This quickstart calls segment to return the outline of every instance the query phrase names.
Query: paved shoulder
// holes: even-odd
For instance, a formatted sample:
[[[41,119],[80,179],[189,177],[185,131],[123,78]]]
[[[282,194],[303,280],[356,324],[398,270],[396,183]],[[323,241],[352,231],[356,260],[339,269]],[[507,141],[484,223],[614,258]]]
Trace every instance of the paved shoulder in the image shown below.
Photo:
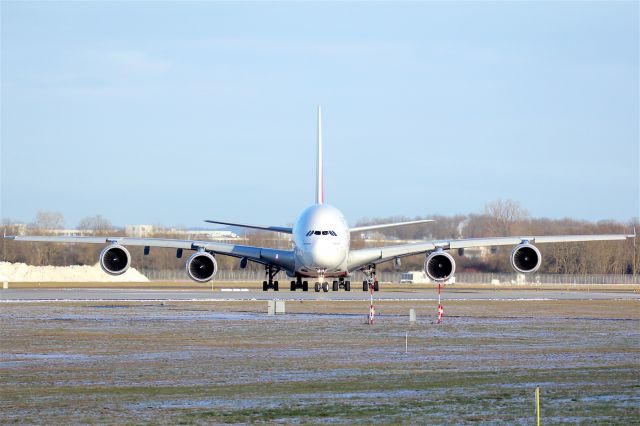
[[[274,292],[251,291],[245,292],[225,292],[205,290],[145,289],[95,289],[12,289],[0,290],[0,302],[40,302],[45,301],[56,302],[91,301],[170,301],[263,300],[279,299],[288,300],[349,300],[369,300],[369,293],[359,291],[318,293],[312,292],[292,292],[288,291]],[[446,300],[610,300],[615,299],[640,300],[640,294],[632,292],[574,291],[532,290],[509,290],[499,291],[491,289],[471,290],[447,289],[441,296]],[[426,290],[412,291],[383,291],[375,293],[375,298],[379,300],[437,300],[436,291]]]

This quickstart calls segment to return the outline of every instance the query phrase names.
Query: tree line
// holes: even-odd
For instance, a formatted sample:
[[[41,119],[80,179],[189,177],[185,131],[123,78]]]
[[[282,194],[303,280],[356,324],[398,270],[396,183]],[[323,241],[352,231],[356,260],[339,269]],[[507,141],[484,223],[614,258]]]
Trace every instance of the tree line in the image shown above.
[[[382,218],[366,218],[359,221],[356,226],[434,218],[435,222],[395,228],[382,229],[378,232],[352,235],[351,246],[355,248],[377,245],[379,240],[385,240],[386,244],[423,240],[504,236],[630,233],[634,227],[640,228],[637,218],[625,223],[614,221],[592,222],[567,218],[563,219],[531,218],[519,204],[511,200],[496,200],[486,206],[483,212],[465,215],[418,217],[397,216]],[[539,248],[543,257],[540,273],[579,274],[633,274],[640,270],[640,246],[633,240],[622,241],[542,244]],[[32,265],[91,265],[96,263],[103,246],[92,244],[25,243],[2,239],[0,245],[3,261],[24,263]],[[487,256],[473,257],[452,250],[460,272],[510,272],[509,255],[512,247],[496,247]],[[150,256],[144,256],[142,247],[131,247],[132,265],[140,270],[159,270],[184,267],[185,258],[177,259],[175,250],[152,247]],[[60,212],[45,212],[37,213],[34,221],[25,228],[9,220],[4,220],[2,227],[5,235],[15,235],[21,232],[33,235],[50,235],[52,230],[64,228],[64,217]],[[124,231],[116,229],[107,218],[98,215],[83,219],[77,226],[85,235],[106,236],[124,235]],[[270,232],[254,231],[243,233],[244,239],[241,244],[282,248],[289,248],[291,244],[288,236]],[[424,254],[403,258],[401,270],[422,270]],[[216,256],[220,268],[230,270],[239,269],[239,259],[223,256]],[[154,227],[154,234],[149,237],[162,238],[185,238],[161,227]],[[379,271],[393,270],[395,266],[391,261],[379,266]],[[248,269],[262,269],[261,265],[249,263]],[[185,252],[184,257],[189,256],[190,252]]]

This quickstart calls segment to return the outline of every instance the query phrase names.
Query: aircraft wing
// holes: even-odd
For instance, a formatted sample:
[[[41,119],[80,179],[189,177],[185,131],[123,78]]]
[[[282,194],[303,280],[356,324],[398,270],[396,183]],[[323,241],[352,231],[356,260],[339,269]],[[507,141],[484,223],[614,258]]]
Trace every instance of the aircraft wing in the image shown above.
[[[413,243],[355,250],[350,251],[348,266],[350,272],[371,264],[377,264],[397,258],[429,252],[438,249],[446,250],[479,247],[505,246],[516,245],[527,242],[532,244],[574,242],[603,241],[610,241],[623,240],[636,237],[634,229],[634,234],[616,234],[582,235],[540,236],[525,236],[455,239]]]
[[[123,246],[143,246],[191,250],[202,249],[217,254],[243,258],[262,264],[269,264],[279,267],[284,270],[293,271],[295,262],[293,252],[294,251],[261,247],[230,244],[207,241],[152,238],[136,238],[116,236],[112,237],[55,236],[8,236],[4,238],[20,241],[60,243],[119,244]]]
[[[435,220],[417,220],[415,221],[402,222],[382,224],[364,226],[358,227],[354,227],[349,229],[350,232],[358,232],[384,228],[404,226],[432,222]]]
[[[271,226],[256,225],[227,222],[211,220],[205,220],[205,222],[216,224],[220,224],[239,227],[263,230],[291,234],[293,232],[292,228],[287,227]]]

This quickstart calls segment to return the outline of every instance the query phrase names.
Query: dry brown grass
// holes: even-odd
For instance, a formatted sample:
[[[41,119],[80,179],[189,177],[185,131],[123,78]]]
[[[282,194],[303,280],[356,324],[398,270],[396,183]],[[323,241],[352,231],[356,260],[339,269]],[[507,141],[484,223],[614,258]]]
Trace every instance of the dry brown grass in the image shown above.
[[[638,378],[640,314],[637,301],[624,300],[586,301],[449,301],[445,303],[445,324],[435,325],[435,302],[382,301],[377,304],[379,316],[373,326],[364,325],[367,301],[334,302],[318,301],[287,302],[287,316],[267,317],[265,301],[215,302],[99,302],[3,304],[0,313],[0,380],[0,423],[136,423],[191,424],[264,422],[269,423],[406,424],[531,423],[533,390],[538,383],[542,386],[543,420],[550,423],[633,423],[640,416]],[[417,309],[418,324],[408,325],[408,308]],[[409,337],[409,351],[405,353],[405,332]]]

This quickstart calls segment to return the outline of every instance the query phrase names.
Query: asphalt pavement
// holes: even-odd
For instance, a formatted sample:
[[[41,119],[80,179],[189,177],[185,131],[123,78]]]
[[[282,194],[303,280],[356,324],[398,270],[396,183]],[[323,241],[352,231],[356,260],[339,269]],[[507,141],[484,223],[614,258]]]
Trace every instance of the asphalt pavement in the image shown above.
[[[141,289],[71,288],[65,289],[37,288],[9,289],[0,290],[0,303],[23,302],[123,301],[213,301],[236,300],[270,300],[274,299],[289,300],[326,300],[341,301],[369,300],[370,294],[361,290],[329,292],[275,291],[264,292],[255,290],[243,291],[234,291],[181,289]],[[605,300],[620,299],[640,301],[640,294],[632,291],[598,291],[542,290],[528,289],[524,290],[472,289],[448,289],[442,292],[442,298],[449,300]],[[374,297],[379,300],[437,300],[437,291],[430,289],[374,292]]]

